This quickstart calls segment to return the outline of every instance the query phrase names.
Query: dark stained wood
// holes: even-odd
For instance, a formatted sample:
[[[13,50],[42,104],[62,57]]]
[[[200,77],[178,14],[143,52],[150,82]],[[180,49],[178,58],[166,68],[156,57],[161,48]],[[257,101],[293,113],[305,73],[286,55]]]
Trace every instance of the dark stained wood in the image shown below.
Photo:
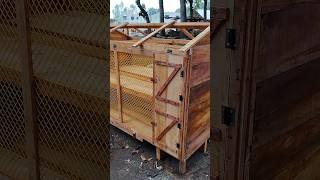
[[[219,1],[212,3],[219,7],[230,8],[230,21],[227,19],[227,27],[235,28],[237,35],[237,48],[233,50],[224,50],[218,43],[225,43],[225,34],[219,31],[213,36],[213,43],[219,51],[213,47],[213,57],[219,57],[220,61],[213,61],[211,72],[215,81],[213,93],[213,118],[214,129],[220,134],[221,140],[213,143],[214,158],[213,178],[230,180],[241,179],[318,179],[320,175],[319,166],[320,132],[319,128],[320,120],[320,38],[319,34],[320,28],[320,0],[233,0]],[[222,104],[234,108],[236,113],[235,126],[229,127],[221,124],[221,109]],[[226,30],[224,26],[220,24],[220,30]]]
[[[257,61],[255,69],[257,81],[263,80],[290,69],[313,60],[320,57],[320,35],[319,33],[320,25],[314,22],[320,22],[319,10],[320,6],[319,0],[318,3],[303,3],[295,4],[295,6],[287,8],[263,15],[261,26],[261,32],[260,36],[261,40],[259,58]]]
[[[290,165],[297,162],[291,162],[297,154],[304,152],[309,146],[314,144],[319,147],[320,131],[320,116],[318,116],[309,120],[301,125],[281,136],[275,139],[271,142],[260,147],[256,149],[253,149],[251,170],[251,179],[269,179],[278,174],[280,171],[286,169]],[[297,160],[302,162],[302,159]]]

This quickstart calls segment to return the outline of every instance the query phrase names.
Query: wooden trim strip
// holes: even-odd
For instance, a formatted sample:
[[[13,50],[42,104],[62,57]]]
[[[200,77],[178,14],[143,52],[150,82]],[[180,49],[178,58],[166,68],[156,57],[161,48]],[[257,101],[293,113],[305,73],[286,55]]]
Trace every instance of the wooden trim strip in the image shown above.
[[[175,106],[179,106],[181,104],[172,100],[167,99],[159,96],[156,96],[156,98],[158,101],[162,101],[162,102],[170,104]]]
[[[207,27],[207,28],[192,40],[187,44],[180,49],[180,51],[187,52],[189,50],[204,38],[208,35],[210,34],[210,27]]]
[[[148,35],[137,42],[132,46],[135,47],[139,46],[149,39],[154,36],[161,31],[175,23],[175,20],[170,22],[166,24],[165,24],[159,28]]]
[[[174,116],[160,111],[156,109],[155,108],[155,112],[158,114],[173,120],[179,122],[179,118],[178,118]]]

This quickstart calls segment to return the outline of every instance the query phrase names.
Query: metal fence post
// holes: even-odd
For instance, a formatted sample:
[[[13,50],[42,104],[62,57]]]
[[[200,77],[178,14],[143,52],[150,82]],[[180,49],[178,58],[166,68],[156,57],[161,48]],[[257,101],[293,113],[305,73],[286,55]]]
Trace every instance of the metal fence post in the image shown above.
[[[40,179],[39,164],[39,158],[37,136],[37,125],[36,114],[35,101],[33,81],[33,68],[32,59],[31,38],[31,34],[29,18],[29,14],[30,8],[29,9],[30,0],[17,0],[17,20],[19,37],[22,73],[23,102],[24,108],[24,114],[26,125],[26,150],[28,158],[29,176],[28,178],[31,180],[36,180]]]

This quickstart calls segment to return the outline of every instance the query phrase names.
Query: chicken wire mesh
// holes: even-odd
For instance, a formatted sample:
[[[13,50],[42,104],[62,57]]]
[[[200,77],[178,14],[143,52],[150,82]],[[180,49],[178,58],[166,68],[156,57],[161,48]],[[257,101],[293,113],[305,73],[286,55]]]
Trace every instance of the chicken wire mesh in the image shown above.
[[[19,179],[24,179],[28,173],[26,161],[25,138],[25,127],[22,90],[21,79],[21,70],[19,54],[19,48],[17,28],[16,7],[15,1],[5,0],[0,2],[0,173],[12,178]]]
[[[31,34],[32,58],[34,73],[34,85],[36,105],[39,146],[40,169],[41,179],[107,179],[109,166],[108,146],[109,134],[108,124],[109,104],[107,96],[108,92],[108,77],[107,44],[108,2],[103,0],[28,0]],[[17,10],[16,6],[17,0],[2,0],[0,4],[0,144],[0,173],[14,179],[27,179],[29,172],[26,151],[26,146],[25,124],[23,102],[23,91],[21,79],[20,50],[18,27],[19,23],[16,18]]]
[[[38,108],[40,169],[42,180],[51,177],[56,177],[70,179],[106,179],[108,167],[108,104],[107,100],[108,66],[106,59],[107,25],[107,1],[97,0],[31,0],[30,22],[32,33],[33,65],[35,75],[36,103]]]
[[[152,80],[153,76],[153,62],[155,58],[136,54],[132,54],[123,52],[111,51],[110,54],[112,62],[111,63],[111,86],[116,88],[118,83],[118,78],[120,78],[120,83],[121,99],[117,98],[119,93],[110,94],[110,100],[114,99],[114,103],[111,103],[111,112],[116,109],[119,104],[119,100],[121,100],[122,118],[122,122],[138,121],[150,126],[152,121],[153,111],[153,84]],[[117,72],[116,65],[112,66],[112,64],[118,64],[119,70],[119,75]],[[117,113],[114,117],[121,117]],[[119,91],[119,89],[115,89],[115,92]]]

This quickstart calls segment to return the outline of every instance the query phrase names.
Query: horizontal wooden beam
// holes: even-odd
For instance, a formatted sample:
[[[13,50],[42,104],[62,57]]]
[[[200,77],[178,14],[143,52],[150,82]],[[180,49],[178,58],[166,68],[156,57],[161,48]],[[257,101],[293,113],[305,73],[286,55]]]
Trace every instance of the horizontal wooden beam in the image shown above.
[[[166,28],[175,28],[182,29],[180,28],[189,29],[204,29],[211,25],[210,24],[209,22],[177,22],[171,25]],[[166,24],[167,23],[132,23],[127,25],[126,28],[159,28]],[[109,27],[113,28],[119,25],[112,25]]]

